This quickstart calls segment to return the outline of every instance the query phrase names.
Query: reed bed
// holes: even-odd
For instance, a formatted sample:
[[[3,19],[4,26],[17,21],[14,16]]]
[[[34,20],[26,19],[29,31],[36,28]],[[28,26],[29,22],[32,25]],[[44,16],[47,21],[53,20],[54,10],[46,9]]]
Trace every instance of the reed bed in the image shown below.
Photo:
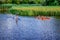
[[[13,7],[8,10],[13,14],[17,13],[18,11],[19,13],[19,15],[24,16],[36,16],[40,15],[49,16],[60,16],[60,6],[11,6]]]

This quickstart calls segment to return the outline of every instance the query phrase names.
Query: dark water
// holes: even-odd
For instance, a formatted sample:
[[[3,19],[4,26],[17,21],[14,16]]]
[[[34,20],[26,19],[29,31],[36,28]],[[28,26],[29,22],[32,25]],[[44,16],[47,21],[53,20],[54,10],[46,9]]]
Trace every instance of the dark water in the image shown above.
[[[8,15],[4,14],[0,14],[0,40],[60,40],[60,19],[57,19],[53,17],[50,17],[50,20],[40,20],[36,19],[33,17],[24,17],[20,16],[18,20],[18,23],[16,25],[15,16],[16,15],[10,15],[6,14]]]

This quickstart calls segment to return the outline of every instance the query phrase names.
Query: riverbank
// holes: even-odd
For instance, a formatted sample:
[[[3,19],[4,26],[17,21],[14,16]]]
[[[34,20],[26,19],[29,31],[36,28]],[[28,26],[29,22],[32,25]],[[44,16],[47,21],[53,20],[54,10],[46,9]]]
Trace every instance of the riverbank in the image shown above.
[[[7,10],[8,13],[14,14],[19,13],[20,16],[39,16],[37,15],[46,16],[60,16],[60,6],[43,6],[31,5],[16,5],[14,4],[9,6],[12,6],[8,9]],[[2,10],[2,12],[6,12],[4,10],[6,9]],[[5,6],[5,5],[4,4],[4,6]],[[7,7],[6,6],[6,8],[7,8]]]
[[[14,14],[15,12],[19,12],[20,14],[18,15],[25,16],[36,16],[40,15],[43,16],[41,15],[46,16],[60,16],[60,7],[58,6],[13,6],[10,10],[10,12]]]

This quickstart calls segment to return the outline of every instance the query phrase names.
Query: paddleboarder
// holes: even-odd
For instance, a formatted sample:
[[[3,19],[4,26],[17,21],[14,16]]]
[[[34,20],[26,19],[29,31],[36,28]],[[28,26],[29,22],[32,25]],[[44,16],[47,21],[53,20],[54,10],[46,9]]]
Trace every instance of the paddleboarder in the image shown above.
[[[19,13],[16,13],[16,19],[15,20],[17,25],[18,21],[18,17]]]

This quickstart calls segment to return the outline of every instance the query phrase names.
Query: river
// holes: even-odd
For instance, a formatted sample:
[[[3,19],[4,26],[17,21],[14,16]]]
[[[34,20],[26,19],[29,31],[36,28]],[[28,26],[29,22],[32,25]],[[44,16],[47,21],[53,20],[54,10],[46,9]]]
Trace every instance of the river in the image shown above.
[[[39,20],[33,17],[29,17],[25,16],[26,17],[22,16],[19,16],[17,24],[16,21],[15,17],[17,16],[10,14],[0,14],[0,40],[60,40],[60,19],[58,19],[54,17],[50,17],[50,19],[48,20]]]

